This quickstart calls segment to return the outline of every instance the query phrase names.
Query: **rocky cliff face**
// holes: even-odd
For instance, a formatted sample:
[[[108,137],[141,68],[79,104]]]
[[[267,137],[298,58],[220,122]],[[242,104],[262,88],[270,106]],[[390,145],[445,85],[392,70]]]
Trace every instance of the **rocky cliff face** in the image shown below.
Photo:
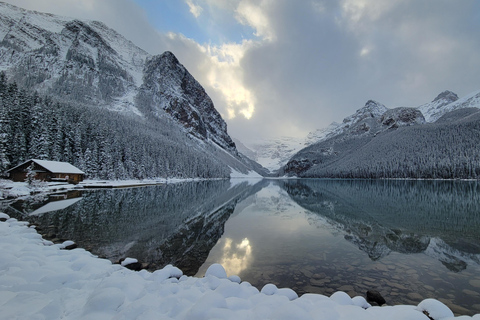
[[[144,67],[143,83],[136,98],[136,105],[146,114],[150,113],[158,117],[167,114],[181,124],[191,134],[203,140],[211,140],[226,150],[236,152],[235,144],[227,133],[227,125],[215,108],[212,101],[203,88],[170,51],[148,59]]]

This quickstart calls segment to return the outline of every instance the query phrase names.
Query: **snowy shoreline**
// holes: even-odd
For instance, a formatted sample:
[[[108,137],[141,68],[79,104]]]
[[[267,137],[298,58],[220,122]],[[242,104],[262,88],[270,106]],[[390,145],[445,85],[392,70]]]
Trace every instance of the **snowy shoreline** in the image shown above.
[[[363,297],[350,298],[345,292],[337,292],[329,297],[317,294],[306,294],[300,297],[291,289],[278,289],[274,284],[268,284],[260,291],[236,276],[227,277],[224,268],[216,263],[209,268],[204,278],[186,277],[177,267],[169,266],[151,273],[145,270],[136,272],[97,257],[82,249],[64,250],[66,244],[55,244],[42,238],[36,231],[34,227],[0,213],[0,290],[1,319],[186,319],[360,319],[430,319],[424,312],[428,313],[431,319],[480,319],[480,314],[471,317],[463,316],[455,318],[451,310],[442,303],[433,299],[426,299],[417,306],[399,305],[395,306],[369,307]]]
[[[48,195],[58,193],[63,193],[75,190],[114,188],[126,188],[151,186],[175,183],[224,180],[222,179],[181,178],[159,178],[155,179],[133,180],[86,180],[76,185],[63,182],[53,182],[45,183],[39,187],[33,188],[28,186],[27,182],[14,182],[10,180],[0,180],[0,200],[20,198],[38,194]]]

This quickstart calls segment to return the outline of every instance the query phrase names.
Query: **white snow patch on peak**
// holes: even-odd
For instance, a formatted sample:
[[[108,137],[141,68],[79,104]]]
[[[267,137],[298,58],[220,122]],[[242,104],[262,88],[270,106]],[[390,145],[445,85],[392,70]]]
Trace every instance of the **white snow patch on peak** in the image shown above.
[[[309,133],[306,139],[304,144],[309,145],[325,140],[330,137],[334,133],[336,128],[337,128],[342,125],[336,122],[332,122],[328,127],[324,128],[318,129]]]
[[[347,117],[343,119],[343,124],[347,124],[351,125],[356,123],[364,119],[369,117],[374,118],[378,117],[384,114],[388,109],[382,104],[373,100],[368,100],[365,105],[365,106],[357,110],[356,113]]]
[[[305,147],[306,147],[304,138],[288,137],[278,137],[280,138],[259,140],[254,143],[247,145],[247,147],[255,152],[254,160],[270,171],[274,171],[284,166],[290,159],[293,155]]]

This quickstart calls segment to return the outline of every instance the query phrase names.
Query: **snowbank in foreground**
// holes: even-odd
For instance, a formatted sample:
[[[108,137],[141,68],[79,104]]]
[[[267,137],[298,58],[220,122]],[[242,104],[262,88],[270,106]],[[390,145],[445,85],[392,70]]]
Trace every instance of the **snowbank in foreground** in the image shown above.
[[[413,320],[430,319],[422,312],[428,312],[433,319],[453,319],[453,313],[438,300],[428,299],[416,306],[369,307],[362,297],[350,298],[345,292],[338,292],[329,297],[316,294],[306,294],[299,298],[292,289],[279,289],[272,284],[267,285],[260,291],[235,276],[228,278],[222,266],[215,264],[209,268],[204,278],[187,277],[177,268],[170,266],[152,273],[145,271],[135,272],[118,265],[112,265],[110,261],[97,258],[83,249],[63,250],[66,244],[55,245],[45,240],[25,222],[20,222],[0,212],[0,219],[6,221],[0,223],[0,319],[169,319],[324,319],[328,320],[353,319],[406,319]],[[473,317],[460,317],[456,319],[480,319],[480,314]]]

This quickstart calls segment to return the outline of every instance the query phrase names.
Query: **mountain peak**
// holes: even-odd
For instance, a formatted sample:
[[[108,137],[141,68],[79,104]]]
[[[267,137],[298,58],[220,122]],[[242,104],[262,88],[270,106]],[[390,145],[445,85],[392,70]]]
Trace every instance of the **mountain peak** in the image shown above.
[[[459,97],[454,93],[452,91],[446,90],[439,94],[432,102],[435,102],[442,99],[445,100],[449,101],[447,102],[449,103],[453,102],[459,99]]]
[[[365,105],[365,106],[357,110],[355,114],[344,119],[344,122],[349,122],[353,121],[355,123],[363,119],[368,118],[375,118],[380,116],[388,110],[384,105],[376,101],[372,100],[368,100]]]
[[[159,59],[164,60],[166,60],[172,63],[173,64],[179,64],[179,61],[173,53],[169,51],[166,51],[160,55],[159,58]]]
[[[383,114],[387,109],[384,105],[376,101],[372,100],[368,100],[365,105],[361,110],[368,111],[372,113],[372,116],[379,116]]]

